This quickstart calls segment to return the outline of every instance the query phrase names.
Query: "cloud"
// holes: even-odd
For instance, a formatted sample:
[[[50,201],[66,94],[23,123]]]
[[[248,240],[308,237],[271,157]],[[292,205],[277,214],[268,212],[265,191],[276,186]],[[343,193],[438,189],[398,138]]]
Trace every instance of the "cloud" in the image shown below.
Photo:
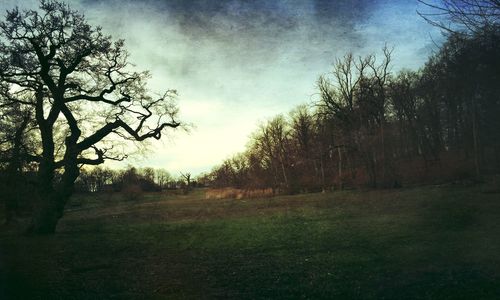
[[[279,113],[286,113],[297,105],[309,101],[316,92],[315,83],[319,75],[329,71],[335,58],[350,52],[356,54],[379,53],[385,42],[394,47],[394,70],[404,67],[417,68],[423,64],[434,44],[430,37],[439,38],[439,32],[418,17],[416,4],[412,1],[360,0],[320,0],[308,1],[294,0],[266,1],[220,0],[216,1],[196,0],[99,1],[95,0],[71,1],[72,6],[84,12],[90,23],[102,26],[105,31],[117,38],[124,38],[131,55],[130,60],[141,70],[146,69],[152,72],[151,89],[157,91],[173,88],[178,90],[182,120],[197,125],[190,135],[180,133],[168,134],[173,138],[154,144],[155,151],[145,159],[138,161],[140,165],[166,168],[173,172],[188,171],[195,173],[207,170],[234,152],[243,150],[249,135],[257,127],[257,123]],[[0,3],[0,9],[17,5],[24,7],[35,7],[37,1],[21,1],[7,0]]]

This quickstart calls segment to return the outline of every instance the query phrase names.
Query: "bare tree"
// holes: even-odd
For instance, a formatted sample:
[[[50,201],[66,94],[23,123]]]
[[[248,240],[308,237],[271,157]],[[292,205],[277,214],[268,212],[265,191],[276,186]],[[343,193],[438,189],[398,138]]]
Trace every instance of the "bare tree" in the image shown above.
[[[382,48],[383,54],[383,60],[377,66],[375,56],[371,56],[368,62],[368,66],[371,70],[374,94],[372,92],[372,99],[375,110],[375,114],[380,130],[380,141],[382,149],[381,151],[382,167],[382,182],[386,182],[387,165],[389,161],[387,158],[386,135],[385,131],[386,123],[386,115],[387,97],[386,93],[388,80],[390,76],[390,70],[391,56],[393,49],[389,49],[386,45]]]
[[[339,120],[347,131],[353,126],[356,121],[354,115],[356,103],[355,94],[358,87],[365,75],[366,70],[372,57],[368,56],[364,58],[359,57],[357,61],[350,52],[342,58],[338,58],[335,62],[333,69],[329,74],[320,76],[317,83],[320,95],[319,105],[326,114]]]
[[[160,168],[155,170],[155,180],[158,185],[159,185],[160,189],[163,189],[167,187],[169,183],[172,179],[172,177],[168,171],[164,169]]]
[[[430,10],[424,12],[419,10],[418,14],[431,24],[440,28],[448,32],[456,32],[458,31],[476,34],[480,33],[485,27],[491,27],[498,26],[500,21],[500,0],[442,0],[437,3],[425,0],[417,0]],[[444,20],[449,21],[459,26],[454,26],[450,24],[446,24]]]
[[[388,93],[392,112],[397,123],[398,133],[398,145],[397,152],[398,156],[409,157],[417,156],[421,147],[418,132],[417,107],[417,99],[415,91],[419,76],[415,71],[403,70],[397,76],[393,78],[389,84],[389,89]]]
[[[390,76],[391,50],[386,46],[382,49],[383,57],[379,62],[374,55],[369,55],[355,59],[352,54],[348,54],[341,59],[337,59],[332,72],[319,78],[318,85],[320,97],[319,106],[324,113],[336,124],[336,145],[331,145],[330,150],[336,149],[338,154],[339,174],[339,181],[342,173],[342,148],[357,149],[365,164],[373,185],[377,185],[377,173],[379,168],[382,174],[382,181],[386,181],[386,159],[387,153],[385,135],[387,97],[386,93],[387,83]],[[378,165],[380,160],[382,164],[381,169]],[[380,152],[376,148],[381,148]]]
[[[62,216],[65,204],[73,192],[74,183],[79,173],[79,165],[99,165],[107,159],[122,160],[127,156],[117,152],[117,138],[128,141],[143,141],[151,138],[160,139],[165,128],[177,128],[180,124],[176,119],[178,109],[174,100],[176,93],[173,89],[156,96],[149,93],[147,87],[148,72],[134,72],[129,62],[123,40],[113,41],[111,37],[102,33],[101,28],[89,25],[83,15],[60,2],[41,0],[39,10],[27,10],[21,12],[18,8],[8,11],[5,21],[0,23],[0,79],[7,86],[1,89],[2,106],[20,104],[32,110],[38,131],[38,150],[30,154],[30,159],[38,164],[38,176],[37,187],[38,199],[30,231],[34,233],[54,233],[58,221]],[[60,169],[62,173],[61,178],[56,180],[55,174]]]
[[[181,176],[185,181],[184,193],[186,194],[190,191],[191,187],[191,173],[188,172],[186,173],[181,172]]]

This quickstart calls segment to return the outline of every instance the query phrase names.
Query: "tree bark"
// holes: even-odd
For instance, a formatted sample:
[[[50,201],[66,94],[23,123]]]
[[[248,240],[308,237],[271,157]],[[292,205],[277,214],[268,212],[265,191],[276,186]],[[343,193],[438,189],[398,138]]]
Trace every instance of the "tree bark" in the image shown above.
[[[34,211],[31,223],[27,231],[28,234],[40,235],[41,234],[52,234],[54,233],[59,219],[56,212],[56,204],[57,200],[54,194],[44,195],[39,194],[38,197],[39,197],[37,205],[34,210]]]
[[[35,207],[31,224],[28,230],[28,234],[51,234],[55,233],[58,222],[63,215],[64,209],[74,190],[74,183],[79,174],[78,166],[76,165],[67,165],[61,181],[58,185],[56,189],[52,188],[52,180],[44,180],[39,183],[37,204]]]
[[[30,225],[27,230],[27,234],[44,234],[53,233],[57,222],[54,213],[55,207],[54,196],[55,192],[53,188],[54,170],[54,165],[51,158],[52,151],[48,151],[45,149],[44,153],[46,157],[40,163],[37,176],[36,197],[34,203],[32,220]]]

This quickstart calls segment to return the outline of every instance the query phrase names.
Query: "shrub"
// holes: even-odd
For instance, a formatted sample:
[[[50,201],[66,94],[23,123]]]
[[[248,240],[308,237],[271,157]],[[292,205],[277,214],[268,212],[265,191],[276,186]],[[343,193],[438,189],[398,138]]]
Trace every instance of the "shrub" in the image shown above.
[[[128,184],[123,188],[121,192],[123,196],[124,199],[130,201],[135,201],[139,200],[142,196],[143,195],[143,191],[140,185],[138,184]]]

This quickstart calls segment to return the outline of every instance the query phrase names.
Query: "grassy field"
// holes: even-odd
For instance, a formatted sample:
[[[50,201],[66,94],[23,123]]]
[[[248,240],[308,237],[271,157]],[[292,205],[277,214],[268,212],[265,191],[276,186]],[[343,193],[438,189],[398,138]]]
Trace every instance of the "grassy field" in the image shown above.
[[[487,192],[481,187],[435,186],[382,191],[350,191],[246,200],[203,200],[203,190],[187,196],[145,195],[140,201],[124,202],[113,196],[77,196],[69,207],[54,236],[24,237],[5,230],[0,235],[0,299],[333,299],[500,299],[500,194]]]

